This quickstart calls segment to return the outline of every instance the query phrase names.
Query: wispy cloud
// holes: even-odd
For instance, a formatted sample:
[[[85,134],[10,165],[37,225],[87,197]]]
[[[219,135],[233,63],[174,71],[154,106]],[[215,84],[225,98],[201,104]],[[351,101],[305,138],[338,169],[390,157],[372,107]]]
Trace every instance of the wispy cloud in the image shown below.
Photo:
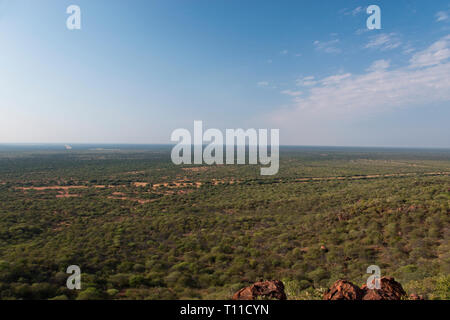
[[[259,81],[257,84],[258,87],[267,87],[269,84],[269,82],[267,81]]]
[[[287,90],[283,90],[285,91],[281,91],[281,93],[286,95],[293,96],[293,97],[300,96],[302,93],[302,91],[297,91]]]
[[[448,12],[442,11],[438,11],[440,12],[437,12],[435,16],[436,16],[436,21],[438,22],[445,21],[449,19],[449,15]]]
[[[412,43],[408,43],[406,44],[402,47],[403,51],[403,54],[409,55],[410,54],[416,50],[411,44]]]
[[[344,15],[350,15],[355,16],[359,14],[364,11],[364,8],[361,6],[359,6],[353,9],[350,9],[346,8],[339,11],[339,13],[343,14]]]
[[[322,42],[318,40],[314,41],[314,43],[313,43],[316,49],[316,50],[321,51],[327,53],[340,53],[341,51],[341,49],[336,46],[339,42],[339,39],[333,39],[333,40]]]
[[[285,49],[279,52],[281,53],[279,54],[283,55],[287,55],[289,51]]]
[[[354,16],[358,15],[359,13],[363,12],[363,7],[359,6],[357,7],[351,11],[351,14]]]
[[[338,84],[339,83],[344,80],[352,76],[351,75],[350,73],[346,73],[344,74],[339,74],[327,77],[321,80],[320,83],[325,86]]]
[[[390,61],[388,60],[381,59],[381,60],[374,61],[371,66],[366,70],[370,72],[382,71],[389,68],[390,64]]]
[[[416,68],[419,67],[424,67],[433,66],[439,64],[444,61],[450,58],[450,35],[449,35],[436,42],[426,49],[413,55],[410,61],[410,67]]]
[[[274,113],[270,114],[271,124],[283,128],[288,132],[298,136],[319,134],[329,125],[336,125],[336,122],[362,118],[372,114],[387,112],[399,108],[429,105],[434,103],[450,101],[450,34],[412,56],[409,65],[392,69],[388,60],[376,60],[363,74],[355,74],[345,73],[332,75],[322,79],[316,79],[312,76],[298,80],[297,83],[306,84],[309,80],[311,85],[301,96],[293,96],[293,104],[291,108],[280,110]]]
[[[314,76],[307,76],[296,80],[296,85],[299,86],[307,87],[310,86],[314,86],[317,82]]]
[[[388,33],[390,34],[383,33],[385,34],[381,34],[374,36],[370,37],[370,41],[365,45],[365,48],[370,48],[379,49],[383,51],[388,50],[394,49],[400,46],[401,45],[401,41],[399,39],[398,35],[395,33]]]

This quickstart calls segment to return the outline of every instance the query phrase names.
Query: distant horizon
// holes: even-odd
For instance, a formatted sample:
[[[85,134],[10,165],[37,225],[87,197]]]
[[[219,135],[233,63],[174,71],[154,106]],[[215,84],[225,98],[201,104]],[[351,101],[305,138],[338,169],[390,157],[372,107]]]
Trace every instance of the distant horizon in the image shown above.
[[[60,147],[69,146],[163,146],[172,147],[176,145],[176,143],[119,143],[109,142],[105,143],[101,142],[97,143],[68,143],[64,142],[62,143],[52,142],[32,143],[22,142],[18,143],[10,142],[6,143],[0,142],[0,146],[62,146]],[[280,144],[280,148],[286,147],[325,148],[352,148],[395,149],[414,149],[421,150],[419,149],[438,150],[450,150],[450,147],[440,147],[418,146],[389,146],[385,145],[383,146],[345,145],[306,145],[284,144]],[[203,146],[207,146],[206,142]]]

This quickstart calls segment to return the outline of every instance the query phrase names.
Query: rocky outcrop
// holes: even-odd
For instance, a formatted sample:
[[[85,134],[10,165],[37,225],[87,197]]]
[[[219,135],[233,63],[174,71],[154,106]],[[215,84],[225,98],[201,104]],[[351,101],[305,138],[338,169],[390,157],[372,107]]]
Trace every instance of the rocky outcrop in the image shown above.
[[[380,280],[380,289],[369,289],[365,283],[361,288],[348,281],[344,280],[337,280],[330,289],[324,294],[323,299],[326,300],[400,300],[407,297],[405,292],[400,283],[398,283],[393,277],[382,277]]]
[[[361,288],[364,292],[363,300],[400,300],[404,297],[406,297],[406,293],[402,287],[400,283],[396,282],[394,278],[390,277],[382,277],[380,280],[380,289],[368,289],[365,283]]]
[[[286,300],[286,295],[284,291],[284,284],[278,280],[272,281],[265,281],[257,282],[250,286],[242,289],[235,293],[232,298],[234,300],[255,300],[259,298],[268,299]]]
[[[348,281],[344,280],[337,280],[333,285],[324,295],[323,299],[326,300],[361,300],[363,296],[363,291],[359,287]]]

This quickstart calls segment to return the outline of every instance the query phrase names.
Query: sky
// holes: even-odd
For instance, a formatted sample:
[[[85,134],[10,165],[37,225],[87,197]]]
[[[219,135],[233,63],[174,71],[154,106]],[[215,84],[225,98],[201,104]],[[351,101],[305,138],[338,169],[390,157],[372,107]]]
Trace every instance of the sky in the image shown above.
[[[249,0],[159,0],[69,0],[0,0],[0,143],[170,143],[170,135],[177,128],[193,129],[193,120],[202,120],[204,128],[280,129],[280,144],[293,145],[427,147],[450,147],[450,1],[398,0],[394,1],[334,0],[263,1]],[[66,26],[68,5],[78,5],[81,10],[81,30],[69,30]],[[381,8],[381,30],[369,30],[366,25],[368,6],[374,4]]]

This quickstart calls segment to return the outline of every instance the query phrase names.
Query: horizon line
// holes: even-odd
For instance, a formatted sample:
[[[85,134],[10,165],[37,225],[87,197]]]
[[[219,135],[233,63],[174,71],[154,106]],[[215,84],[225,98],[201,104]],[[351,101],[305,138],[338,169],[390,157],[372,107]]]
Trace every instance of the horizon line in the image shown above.
[[[174,146],[178,144],[174,143],[144,143],[122,142],[76,142],[72,143],[68,142],[0,142],[0,146],[5,145],[31,146],[56,145],[66,146],[67,145],[71,146],[90,145],[108,145],[141,146]],[[446,147],[438,146],[392,146],[386,145],[382,146],[378,145],[374,146],[354,145],[320,145],[280,144],[279,147],[314,147],[337,148],[377,148],[396,149],[394,148],[403,149],[442,149],[449,150],[450,146]],[[207,146],[209,144],[203,144],[203,146]],[[196,144],[191,144],[192,147]],[[225,143],[224,146],[228,146]],[[247,143],[246,146],[250,146]]]

